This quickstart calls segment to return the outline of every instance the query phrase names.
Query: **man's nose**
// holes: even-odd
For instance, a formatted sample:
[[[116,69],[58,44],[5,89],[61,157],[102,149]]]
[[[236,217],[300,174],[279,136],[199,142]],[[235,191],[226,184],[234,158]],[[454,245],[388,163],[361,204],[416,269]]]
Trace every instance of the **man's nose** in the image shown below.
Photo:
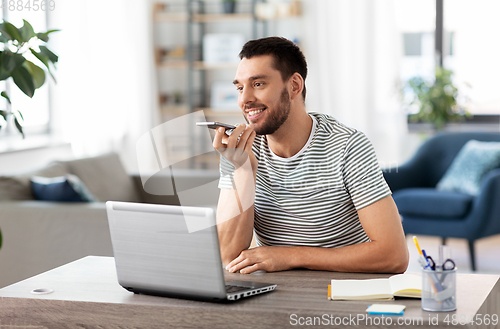
[[[251,103],[255,101],[255,96],[251,88],[246,88],[240,93],[239,97],[240,107],[243,108],[244,108],[244,106]]]

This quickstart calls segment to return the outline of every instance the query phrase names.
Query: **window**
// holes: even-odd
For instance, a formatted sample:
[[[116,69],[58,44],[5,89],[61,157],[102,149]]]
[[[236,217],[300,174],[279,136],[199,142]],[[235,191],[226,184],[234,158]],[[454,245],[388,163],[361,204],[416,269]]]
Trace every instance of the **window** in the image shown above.
[[[498,71],[498,58],[500,58],[500,43],[496,42],[496,35],[500,28],[500,20],[496,17],[500,9],[500,3],[496,0],[480,0],[472,2],[465,0],[445,0],[443,11],[444,26],[443,39],[443,67],[454,71],[454,83],[467,99],[466,103],[468,111],[476,115],[500,115],[500,97],[498,93],[500,89],[500,80],[496,75]],[[396,2],[398,25],[404,45],[403,54],[401,62],[401,80],[406,81],[412,77],[418,75],[428,79],[433,79],[436,60],[435,55],[436,0],[402,0]]]
[[[24,118],[23,127],[25,134],[31,135],[39,133],[48,133],[50,120],[49,97],[49,85],[48,81],[52,78],[47,73],[45,84],[40,88],[36,90],[33,99],[26,96],[14,83],[10,77],[7,81],[1,81],[0,88],[1,91],[7,90],[12,102],[11,108],[13,112],[21,111]],[[40,10],[36,11],[25,8],[22,10],[9,10],[9,6],[3,5],[3,18],[19,28],[23,25],[23,19],[29,22],[33,27],[36,32],[43,32],[47,30],[47,20],[46,11]],[[8,135],[20,135],[16,128],[12,125],[8,125],[7,129]],[[34,56],[30,54],[31,58],[25,56],[44,69],[44,67]],[[2,106],[7,105],[2,102]]]
[[[453,54],[445,58],[444,65],[454,71],[457,83],[471,87],[467,89],[467,95],[470,100],[468,108],[472,114],[500,114],[500,81],[497,76],[500,72],[500,66],[498,62],[500,55],[500,44],[497,40],[500,29],[500,21],[497,16],[500,11],[500,2],[496,0],[478,0],[473,2],[464,0],[444,1],[444,30],[453,34],[453,39],[449,46],[453,48]]]

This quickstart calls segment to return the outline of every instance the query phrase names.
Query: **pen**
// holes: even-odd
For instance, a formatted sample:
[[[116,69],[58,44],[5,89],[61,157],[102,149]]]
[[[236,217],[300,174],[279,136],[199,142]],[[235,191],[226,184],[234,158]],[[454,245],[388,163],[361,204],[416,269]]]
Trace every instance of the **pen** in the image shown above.
[[[441,284],[439,279],[435,273],[428,273],[429,276],[431,284],[432,285],[435,292],[439,292],[444,290],[444,289]],[[420,264],[423,266],[424,270],[428,268],[432,271],[434,271],[429,260],[428,261],[427,256],[424,249],[421,250],[422,254],[420,256]]]
[[[423,268],[429,268],[434,271],[436,269],[436,265],[433,260],[432,257],[428,257],[424,249],[422,249],[422,253],[426,263],[426,266]]]
[[[423,268],[432,268],[432,267],[427,257],[427,255],[424,249],[421,250],[426,263],[426,266]]]
[[[415,236],[413,236],[413,240],[416,246],[419,253],[419,254],[423,256],[422,250],[421,249],[418,243],[417,237]]]

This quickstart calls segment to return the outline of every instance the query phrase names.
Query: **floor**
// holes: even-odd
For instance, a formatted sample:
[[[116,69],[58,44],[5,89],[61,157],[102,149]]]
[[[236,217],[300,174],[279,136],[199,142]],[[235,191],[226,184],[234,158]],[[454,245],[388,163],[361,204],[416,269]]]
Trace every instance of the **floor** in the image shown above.
[[[465,273],[500,274],[500,235],[496,235],[491,237],[486,238],[476,241],[475,245],[476,261],[476,272],[472,272],[471,267],[467,240],[463,239],[455,239],[451,238],[447,239],[447,244],[451,247],[452,253],[452,257],[456,264],[458,272]],[[429,255],[438,255],[438,249],[441,242],[441,237],[424,236],[416,235],[421,248],[426,250]],[[410,262],[407,272],[418,272],[421,268],[418,262],[418,252],[413,240],[413,235],[407,235],[407,240],[410,257]]]

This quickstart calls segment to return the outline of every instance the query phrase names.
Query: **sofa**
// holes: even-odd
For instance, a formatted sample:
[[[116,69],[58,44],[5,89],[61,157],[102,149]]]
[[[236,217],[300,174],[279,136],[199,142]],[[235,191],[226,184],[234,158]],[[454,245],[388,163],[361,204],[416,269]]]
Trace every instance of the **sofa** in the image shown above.
[[[126,173],[117,153],[108,153],[100,156],[66,161],[55,161],[38,170],[13,176],[0,176],[0,228],[3,238],[3,244],[0,250],[0,288],[88,255],[113,256],[107,220],[105,204],[107,200],[177,205],[181,204],[179,194],[182,194],[182,205],[206,206],[215,208],[218,196],[217,184],[219,176],[218,171],[193,170],[173,170],[173,176],[168,172],[159,172],[152,175],[148,184],[152,182],[157,186],[171,185],[175,187],[173,195],[152,195],[144,190],[140,175]],[[69,174],[77,176],[95,198],[96,202],[61,202],[36,200],[33,195],[30,180],[33,176],[42,177],[61,177]]]

